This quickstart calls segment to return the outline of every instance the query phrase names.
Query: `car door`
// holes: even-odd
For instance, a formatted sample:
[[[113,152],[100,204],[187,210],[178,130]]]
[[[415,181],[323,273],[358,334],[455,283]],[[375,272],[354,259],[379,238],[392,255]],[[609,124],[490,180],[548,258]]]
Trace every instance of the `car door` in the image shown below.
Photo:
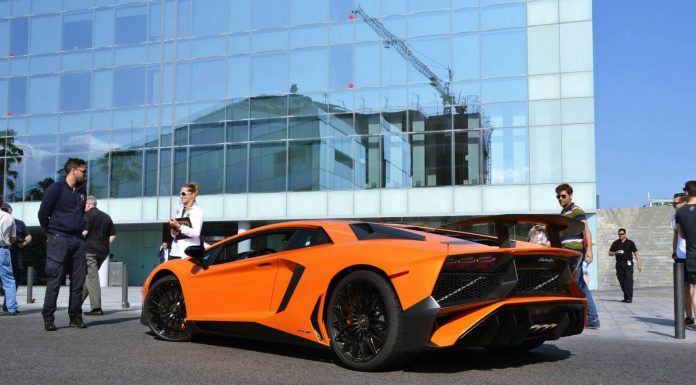
[[[276,254],[284,249],[283,240],[290,239],[295,230],[277,230],[239,238],[232,242],[227,243],[207,252],[211,264],[207,270],[201,269],[192,273],[186,301],[187,316],[190,320],[227,321],[252,321],[272,315],[270,307],[278,266],[278,259]]]

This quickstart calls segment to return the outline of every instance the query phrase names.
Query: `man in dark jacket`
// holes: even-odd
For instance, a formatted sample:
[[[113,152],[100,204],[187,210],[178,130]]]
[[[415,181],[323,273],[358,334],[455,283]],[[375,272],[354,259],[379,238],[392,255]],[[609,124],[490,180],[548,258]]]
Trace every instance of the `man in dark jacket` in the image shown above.
[[[69,327],[86,328],[82,318],[82,291],[85,280],[86,270],[86,245],[83,232],[86,228],[84,213],[86,202],[86,193],[83,186],[87,170],[85,161],[77,158],[71,158],[64,164],[65,178],[53,184],[45,191],[38,213],[39,223],[47,235],[47,257],[45,270],[48,278],[44,303],[42,313],[44,320],[45,331],[55,331],[54,316],[61,280],[65,273],[69,273],[71,277],[68,314],[70,318]]]
[[[90,299],[91,310],[84,315],[104,315],[101,306],[101,295],[99,273],[99,269],[108,256],[110,251],[110,245],[116,237],[116,231],[112,220],[110,216],[97,208],[97,199],[93,196],[88,196],[85,211],[85,219],[87,224],[86,235],[87,249],[86,254],[87,274],[82,294],[83,303],[88,295]]]

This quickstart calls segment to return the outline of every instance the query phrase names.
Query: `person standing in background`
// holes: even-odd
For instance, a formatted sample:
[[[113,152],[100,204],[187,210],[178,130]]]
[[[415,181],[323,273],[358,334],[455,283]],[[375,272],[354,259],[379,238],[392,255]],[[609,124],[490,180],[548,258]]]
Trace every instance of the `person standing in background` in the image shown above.
[[[82,294],[82,303],[89,295],[91,310],[83,314],[88,315],[103,315],[104,313],[101,307],[101,288],[99,275],[98,273],[101,266],[108,257],[110,252],[110,246],[116,237],[116,231],[112,220],[110,216],[97,208],[97,199],[93,196],[88,196],[85,211],[85,220],[87,224],[87,229],[85,230],[87,246],[86,254],[87,274]]]
[[[175,218],[170,219],[168,223],[172,237],[171,249],[169,253],[169,259],[178,259],[186,257],[185,252],[187,247],[201,244],[201,234],[203,223],[203,209],[197,204],[196,198],[201,190],[197,182],[191,182],[182,186],[180,192],[180,200],[182,205],[177,211]],[[187,222],[190,224],[184,224],[181,222]]]

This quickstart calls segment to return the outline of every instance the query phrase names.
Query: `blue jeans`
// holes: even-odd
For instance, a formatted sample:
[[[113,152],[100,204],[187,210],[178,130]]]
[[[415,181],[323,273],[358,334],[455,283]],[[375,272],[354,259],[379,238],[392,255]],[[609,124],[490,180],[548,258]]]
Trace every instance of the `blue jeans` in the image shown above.
[[[596,306],[591,292],[589,288],[585,282],[583,278],[584,268],[582,262],[577,270],[576,282],[585,295],[587,300],[588,308],[588,321],[594,321],[599,319]]]
[[[82,292],[86,275],[86,244],[84,238],[54,233],[49,233],[47,241],[47,256],[45,269],[47,276],[46,293],[42,313],[44,320],[53,320],[57,305],[57,299],[62,278],[66,273],[70,274],[70,290],[68,312],[70,319],[82,316]]]
[[[0,248],[0,278],[2,282],[2,285],[5,291],[5,300],[8,311],[13,312],[18,311],[18,305],[16,299],[16,283],[13,274],[10,252],[9,249],[4,248]]]

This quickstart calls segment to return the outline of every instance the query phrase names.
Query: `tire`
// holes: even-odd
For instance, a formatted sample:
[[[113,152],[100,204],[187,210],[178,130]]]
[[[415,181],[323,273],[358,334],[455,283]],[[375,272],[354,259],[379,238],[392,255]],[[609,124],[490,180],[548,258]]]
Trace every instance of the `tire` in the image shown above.
[[[405,342],[403,334],[404,328],[403,312],[392,286],[376,273],[368,271],[356,271],[341,279],[331,294],[326,314],[327,326],[332,349],[342,364],[350,369],[364,371],[385,370],[404,363],[407,358],[404,351]]]
[[[494,353],[503,355],[507,355],[522,354],[529,351],[534,349],[542,345],[546,341],[542,339],[537,339],[533,340],[525,341],[518,345],[494,345],[486,346],[486,349]]]
[[[146,297],[143,311],[145,314],[148,326],[158,339],[175,342],[180,342],[189,341],[192,337],[192,333],[186,330],[185,325],[186,311],[183,293],[179,282],[176,277],[170,275],[163,277],[155,282],[150,288]]]

